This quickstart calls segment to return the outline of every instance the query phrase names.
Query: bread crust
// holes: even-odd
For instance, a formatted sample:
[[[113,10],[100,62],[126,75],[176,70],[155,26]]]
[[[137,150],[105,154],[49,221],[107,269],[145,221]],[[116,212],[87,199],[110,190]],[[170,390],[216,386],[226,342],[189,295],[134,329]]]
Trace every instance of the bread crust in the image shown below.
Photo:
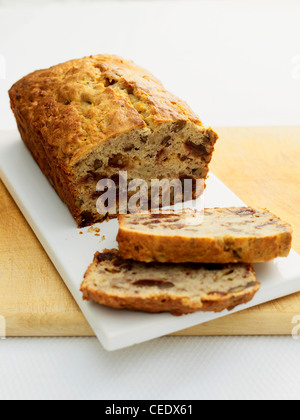
[[[229,311],[240,305],[245,304],[251,301],[260,288],[260,285],[255,286],[244,292],[236,293],[226,297],[210,296],[203,298],[199,307],[186,305],[181,299],[172,299],[166,296],[164,296],[161,300],[154,297],[146,299],[130,297],[123,298],[111,295],[111,296],[96,290],[91,290],[83,285],[81,289],[83,295],[83,299],[89,301],[93,301],[99,304],[116,309],[126,309],[132,311],[139,311],[151,313],[156,313],[169,312],[175,316],[180,316],[199,312],[213,312],[218,313],[227,309]]]
[[[113,55],[98,55],[70,61],[54,66],[49,69],[37,71],[23,78],[12,86],[9,92],[13,112],[17,114],[17,121],[26,121],[25,128],[30,125],[36,133],[40,131],[41,136],[44,140],[45,149],[53,161],[68,173],[71,169],[88,151],[111,138],[134,129],[148,125],[158,126],[164,121],[174,121],[181,120],[183,116],[188,120],[202,127],[202,123],[185,102],[166,91],[160,81],[147,71],[137,66],[132,62]],[[145,110],[138,112],[126,95],[108,85],[121,76],[124,88],[129,90],[135,97],[142,96]],[[91,111],[90,121],[79,114],[91,100],[95,101],[95,95],[98,102],[98,107]],[[89,82],[97,85],[90,88]],[[146,119],[143,114],[150,114]],[[95,117],[101,118],[102,124]]]
[[[185,263],[189,262],[198,263],[213,263],[222,264],[243,262],[246,263],[256,263],[267,262],[279,257],[287,257],[291,249],[292,239],[292,230],[289,224],[283,222],[274,216],[284,229],[272,235],[259,237],[250,236],[240,237],[224,237],[221,241],[219,237],[199,237],[159,235],[130,230],[124,223],[126,216],[120,214],[119,219],[120,226],[117,238],[120,251],[124,259],[132,259],[143,262],[180,263]],[[250,209],[255,212],[255,209]]]
[[[221,312],[226,309],[230,311],[239,305],[247,303],[251,301],[260,288],[260,284],[257,280],[253,266],[247,267],[249,272],[249,280],[248,284],[242,291],[238,291],[234,293],[227,293],[223,295],[217,292],[213,294],[206,294],[202,296],[201,300],[197,301],[182,297],[174,298],[167,293],[162,293],[158,296],[154,294],[150,297],[144,298],[131,295],[123,296],[118,295],[118,288],[110,293],[102,290],[98,287],[90,280],[98,264],[98,256],[103,254],[98,253],[95,254],[94,262],[89,267],[85,275],[84,280],[81,286],[81,291],[83,294],[83,299],[88,301],[92,300],[99,304],[118,309],[127,309],[133,311],[141,311],[151,313],[169,312],[173,315],[178,316],[199,312]],[[117,250],[104,250],[104,252],[114,253],[117,257],[119,253]]]
[[[90,153],[101,145],[127,133],[140,130],[154,130],[166,123],[189,123],[204,131],[202,123],[185,102],[166,91],[161,83],[150,73],[131,62],[113,55],[98,55],[70,61],[47,69],[37,71],[23,78],[12,86],[9,92],[11,104],[22,139],[46,176],[61,198],[68,206],[75,220],[81,225],[88,225],[102,218],[93,213],[82,218],[79,202],[80,200],[76,178],[77,167],[86,157]],[[213,147],[218,135],[208,128],[209,143]],[[208,165],[211,158],[212,150],[206,157]]]

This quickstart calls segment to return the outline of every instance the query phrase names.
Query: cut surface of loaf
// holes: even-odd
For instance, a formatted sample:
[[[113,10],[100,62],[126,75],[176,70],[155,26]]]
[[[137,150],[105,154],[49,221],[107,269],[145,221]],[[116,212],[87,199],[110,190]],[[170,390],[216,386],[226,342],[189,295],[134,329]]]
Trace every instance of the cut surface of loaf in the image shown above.
[[[98,55],[70,61],[45,70],[39,70],[23,78],[14,85],[9,92],[12,108],[23,140],[49,181],[69,208],[74,218],[81,227],[103,220],[107,214],[99,214],[96,207],[97,200],[101,194],[95,187],[100,179],[111,179],[118,185],[120,171],[128,171],[128,181],[139,179],[145,180],[150,188],[150,179],[186,180],[206,179],[217,136],[211,128],[205,128],[187,104],[165,90],[162,84],[150,73],[131,62],[116,56],[106,55]],[[115,210],[108,210],[110,217],[116,217]]]
[[[260,288],[260,284],[257,280],[252,264],[208,265],[186,264],[179,265],[171,264],[147,264],[123,259],[118,250],[104,250],[104,253],[96,253],[93,263],[88,269],[81,287],[84,300],[93,300],[98,303],[113,308],[154,313],[169,312],[176,316],[201,311],[209,311],[220,312],[226,309],[230,310],[238,305],[249,302]]]
[[[120,226],[118,236],[119,249],[124,258],[147,262],[157,261],[163,263],[167,262],[178,263],[190,262],[201,263],[230,263],[245,262],[249,263],[266,262],[279,257],[287,257],[291,249],[292,237],[292,230],[290,225],[282,221],[267,210],[248,208],[219,208],[205,209],[203,213],[192,210],[186,210],[181,213],[171,212],[165,214],[161,211],[156,213],[144,212],[132,215],[119,215]]]

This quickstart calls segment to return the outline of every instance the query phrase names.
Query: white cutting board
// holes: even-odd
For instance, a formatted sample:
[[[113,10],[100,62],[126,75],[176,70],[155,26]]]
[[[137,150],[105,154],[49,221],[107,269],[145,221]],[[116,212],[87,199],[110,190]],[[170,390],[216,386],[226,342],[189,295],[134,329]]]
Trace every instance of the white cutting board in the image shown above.
[[[110,351],[120,349],[194,326],[254,306],[300,291],[300,256],[293,250],[287,259],[278,259],[270,263],[259,264],[255,266],[258,279],[262,284],[261,289],[252,302],[238,307],[231,312],[225,311],[219,314],[209,313],[199,313],[179,317],[175,317],[169,314],[149,314],[116,310],[104,307],[91,302],[83,302],[80,290],[80,285],[87,267],[92,262],[94,253],[103,249],[117,247],[116,239],[118,224],[116,220],[101,224],[101,236],[105,234],[106,240],[100,243],[99,237],[86,234],[80,235],[77,227],[67,208],[58,197],[42,173],[21,141],[17,131],[0,133],[0,176],[42,244],[94,331],[104,348]],[[211,174],[207,184],[204,200],[205,207],[239,206],[244,204],[227,187]]]

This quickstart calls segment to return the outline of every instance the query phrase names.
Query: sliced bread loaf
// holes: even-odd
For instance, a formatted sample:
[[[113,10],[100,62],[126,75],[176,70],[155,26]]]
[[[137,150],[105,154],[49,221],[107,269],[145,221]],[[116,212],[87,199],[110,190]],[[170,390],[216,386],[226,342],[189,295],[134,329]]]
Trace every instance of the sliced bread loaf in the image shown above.
[[[154,313],[163,312],[171,312],[174,316],[202,311],[209,311],[220,312],[226,309],[230,310],[238,305],[249,302],[260,288],[260,284],[257,280],[252,265],[246,264],[212,265],[182,264],[183,265],[166,264],[162,265],[157,263],[149,264],[124,260],[118,250],[106,250],[102,253],[96,253],[94,261],[88,269],[81,287],[82,294],[85,300],[93,300],[100,304],[115,308]]]
[[[202,263],[235,263],[239,262],[252,263],[269,261],[279,257],[286,257],[290,253],[292,238],[292,230],[290,226],[266,210],[247,208],[215,208],[211,209],[205,209],[204,214],[193,210],[186,210],[180,213],[175,212],[167,213],[157,212],[153,215],[149,212],[119,216],[120,227],[118,237],[119,248],[123,258],[146,262],[156,261],[160,262],[183,263],[187,262]]]
[[[117,192],[119,193],[119,172],[127,171],[128,183],[137,179],[145,181],[150,192],[152,179],[181,180],[183,185],[185,179],[193,180],[193,197],[197,197],[196,180],[206,180],[210,163],[218,135],[210,128],[205,128],[200,120],[186,103],[165,90],[162,84],[152,74],[129,61],[113,55],[97,55],[67,62],[47,69],[35,72],[21,79],[10,89],[11,106],[15,116],[22,139],[45,175],[69,209],[78,224],[83,227],[105,219],[117,217],[119,194],[116,205],[100,210],[97,204],[103,190],[97,188],[99,181],[108,182],[114,194],[113,180]],[[128,190],[128,200],[133,192]]]

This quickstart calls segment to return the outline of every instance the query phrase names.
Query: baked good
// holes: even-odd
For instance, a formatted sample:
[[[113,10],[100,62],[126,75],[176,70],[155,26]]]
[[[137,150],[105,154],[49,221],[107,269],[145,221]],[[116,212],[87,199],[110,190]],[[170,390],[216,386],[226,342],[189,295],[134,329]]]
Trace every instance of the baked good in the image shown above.
[[[290,226],[266,210],[249,208],[233,208],[219,208],[205,209],[203,213],[192,210],[186,210],[182,213],[172,212],[165,214],[160,211],[155,213],[145,212],[133,215],[119,215],[119,221],[120,225],[118,237],[119,248],[123,258],[147,262],[157,261],[163,263],[167,262],[178,263],[190,262],[199,263],[232,263],[243,262],[250,263],[270,261],[278,257],[287,257],[291,249],[292,237],[292,230]]]
[[[220,312],[226,309],[230,310],[238,305],[249,302],[260,288],[260,284],[257,280],[252,265],[246,264],[212,265],[184,264],[180,265],[170,264],[147,264],[123,259],[118,250],[106,250],[102,253],[96,253],[93,264],[87,270],[81,289],[84,300],[93,300],[100,304],[119,309],[126,309],[153,313],[162,312],[171,312],[174,316],[202,311],[209,311]]]
[[[187,104],[165,90],[163,86],[153,75],[131,62],[115,56],[107,55],[98,55],[70,61],[45,70],[36,71],[17,82],[10,91],[11,106],[16,118],[21,137],[44,173],[81,227],[93,224],[107,217],[116,217],[118,210],[113,206],[100,214],[96,207],[97,200],[103,192],[96,189],[98,181],[102,179],[111,179],[118,185],[120,171],[127,171],[129,182],[134,179],[141,179],[147,182],[149,188],[151,179],[194,179],[206,179],[217,135],[211,128],[206,129]]]

